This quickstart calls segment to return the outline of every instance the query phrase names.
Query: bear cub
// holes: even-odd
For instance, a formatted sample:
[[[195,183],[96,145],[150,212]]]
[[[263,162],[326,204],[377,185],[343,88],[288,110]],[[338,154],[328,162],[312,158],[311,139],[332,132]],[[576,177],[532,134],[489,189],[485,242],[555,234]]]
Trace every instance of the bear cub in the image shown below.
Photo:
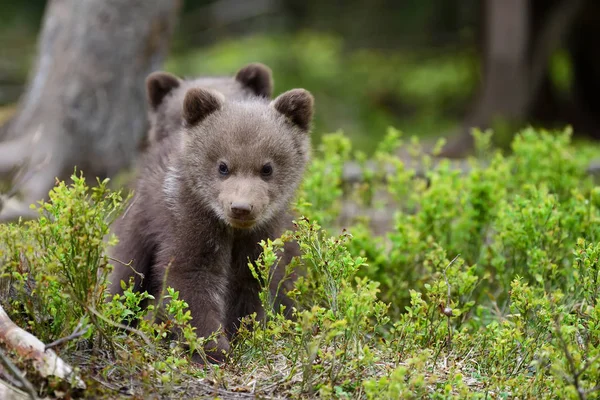
[[[308,91],[294,88],[271,101],[262,96],[228,98],[221,93],[207,88],[193,87],[186,90],[181,106],[182,125],[150,147],[141,165],[134,195],[127,209],[111,228],[120,240],[110,256],[132,266],[116,264],[109,279],[111,293],[122,293],[120,282],[134,276],[135,290],[146,290],[158,298],[164,283],[180,292],[180,297],[188,303],[197,335],[206,337],[222,328],[216,343],[207,344],[206,353],[213,361],[220,362],[229,349],[229,341],[241,318],[254,312],[262,313],[258,292],[258,283],[252,276],[247,265],[248,259],[255,260],[261,252],[259,241],[279,237],[290,225],[289,204],[299,185],[309,158],[310,134],[314,99]],[[288,262],[294,248],[287,248],[280,264]],[[144,280],[132,272],[132,268],[144,276]]]

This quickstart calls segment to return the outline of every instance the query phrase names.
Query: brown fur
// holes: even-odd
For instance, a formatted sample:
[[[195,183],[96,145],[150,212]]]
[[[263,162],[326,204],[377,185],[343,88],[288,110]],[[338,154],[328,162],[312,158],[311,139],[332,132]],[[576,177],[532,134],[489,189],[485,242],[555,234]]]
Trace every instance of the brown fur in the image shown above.
[[[189,89],[198,87],[217,90],[229,99],[238,100],[256,97],[270,98],[273,90],[272,72],[268,66],[258,63],[251,63],[240,69],[234,77],[206,77],[188,80],[181,79],[169,73],[163,72],[155,72],[149,75],[146,80],[146,90],[149,109],[150,130],[147,140],[146,147],[160,141],[170,134],[179,131],[183,120],[181,114],[183,99]]]
[[[216,348],[208,352],[218,362],[229,348],[229,338],[236,329],[240,318],[253,312],[262,313],[258,297],[259,286],[247,267],[248,259],[255,260],[261,252],[259,241],[279,237],[284,230],[290,228],[289,202],[299,184],[309,157],[310,140],[309,132],[313,109],[313,98],[306,90],[296,89],[283,94],[273,101],[255,97],[243,100],[231,100],[209,89],[194,88],[186,93],[183,103],[185,122],[180,134],[166,136],[159,144],[151,148],[142,164],[135,195],[125,214],[114,223],[113,230],[121,240],[112,253],[113,257],[124,262],[132,261],[132,267],[146,277],[143,281],[125,265],[116,265],[110,279],[112,293],[121,293],[120,281],[135,277],[135,290],[146,290],[158,297],[167,267],[172,262],[165,284],[176,289],[189,306],[198,335],[206,337],[222,326],[228,334],[219,337]],[[295,243],[286,244],[274,284],[283,274],[282,268],[298,250]]]

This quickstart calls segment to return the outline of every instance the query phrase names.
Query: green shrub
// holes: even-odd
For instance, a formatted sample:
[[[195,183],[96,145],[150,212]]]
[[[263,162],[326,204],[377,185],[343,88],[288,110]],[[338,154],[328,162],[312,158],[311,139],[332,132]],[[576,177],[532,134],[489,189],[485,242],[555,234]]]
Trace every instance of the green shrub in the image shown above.
[[[109,223],[123,208],[120,194],[109,191],[103,181],[92,189],[75,175],[71,185],[60,184],[40,208],[40,220],[0,227],[0,256],[4,294],[1,301],[15,321],[48,342],[83,328],[85,334],[56,347],[64,358],[79,367],[88,385],[86,397],[115,397],[106,387],[126,387],[139,397],[154,393],[167,397],[224,394],[230,391],[299,398],[597,398],[600,375],[600,235],[600,190],[584,171],[590,157],[598,154],[571,144],[569,131],[554,133],[527,129],[517,134],[508,155],[491,148],[491,132],[474,132],[478,155],[468,160],[467,168],[423,154],[416,139],[403,144],[400,132],[391,128],[374,153],[372,169],[363,152],[353,152],[350,141],[340,133],[325,136],[317,150],[295,204],[295,229],[279,238],[261,243],[263,255],[248,265],[263,287],[259,298],[267,310],[263,319],[248,315],[233,343],[233,350],[226,365],[201,368],[189,363],[190,350],[201,349],[206,338],[197,338],[189,323],[191,315],[175,290],[166,287],[165,298],[170,299],[166,322],[152,322],[153,307],[142,308],[148,294],[132,292],[128,285],[123,295],[107,299],[104,282],[111,261],[103,254],[114,239],[107,236]],[[286,319],[273,305],[270,281],[279,250],[288,240],[298,241],[303,255],[292,263],[304,272],[289,295],[296,301],[292,319]],[[388,209],[391,229],[376,237],[366,212],[339,224],[342,207],[349,201],[366,210]],[[351,187],[342,180],[343,164],[353,159],[364,167],[362,182]],[[56,394],[46,387],[40,394]],[[167,340],[177,333],[179,341]],[[135,329],[121,323],[136,323]]]
[[[97,186],[89,190],[82,176],[73,175],[73,185],[67,186],[63,181],[49,193],[50,201],[39,206],[39,219],[18,224],[0,225],[2,270],[4,277],[14,294],[11,298],[12,317],[30,327],[42,340],[51,341],[70,334],[82,320],[91,321],[96,328],[100,328],[100,324],[95,315],[88,311],[98,309],[104,299],[105,280],[109,271],[108,259],[103,255],[105,237],[109,232],[109,224],[122,210],[122,200],[119,193],[112,193],[106,188],[107,181],[99,182]]]

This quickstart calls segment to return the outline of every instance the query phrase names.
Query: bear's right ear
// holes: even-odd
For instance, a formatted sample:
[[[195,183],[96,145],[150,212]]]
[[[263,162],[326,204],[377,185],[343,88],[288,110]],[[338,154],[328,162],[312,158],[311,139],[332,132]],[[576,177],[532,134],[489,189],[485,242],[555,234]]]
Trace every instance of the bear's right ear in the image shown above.
[[[164,72],[152,72],[146,79],[147,100],[153,111],[154,109],[155,111],[162,102],[166,95],[176,88],[180,86],[180,79],[172,74]]]
[[[192,88],[187,91],[184,99],[182,115],[188,126],[193,126],[204,120],[207,116],[222,108],[223,99],[218,92],[200,88]]]
[[[267,98],[271,97],[273,89],[273,82],[271,69],[265,65],[260,63],[251,63],[239,70],[234,79],[243,85],[242,86],[251,90],[255,95]]]
[[[308,90],[300,89],[292,89],[280,95],[274,100],[271,103],[276,110],[288,118],[288,120],[302,130],[308,132],[310,129],[313,113],[314,98]]]

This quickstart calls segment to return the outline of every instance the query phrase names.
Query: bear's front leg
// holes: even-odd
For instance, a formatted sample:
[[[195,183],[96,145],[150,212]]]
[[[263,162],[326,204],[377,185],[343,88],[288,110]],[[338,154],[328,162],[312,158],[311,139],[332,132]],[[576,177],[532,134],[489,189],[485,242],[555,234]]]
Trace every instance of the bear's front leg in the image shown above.
[[[196,328],[197,337],[208,337],[219,330],[216,340],[207,343],[204,349],[209,361],[217,363],[223,362],[230,348],[229,341],[224,333],[226,314],[227,277],[225,275],[209,274],[196,271],[182,271],[174,268],[168,273],[166,286],[174,288],[180,294],[179,298],[187,302],[192,318],[191,325]],[[203,362],[198,355],[194,355],[193,360],[197,362]]]

